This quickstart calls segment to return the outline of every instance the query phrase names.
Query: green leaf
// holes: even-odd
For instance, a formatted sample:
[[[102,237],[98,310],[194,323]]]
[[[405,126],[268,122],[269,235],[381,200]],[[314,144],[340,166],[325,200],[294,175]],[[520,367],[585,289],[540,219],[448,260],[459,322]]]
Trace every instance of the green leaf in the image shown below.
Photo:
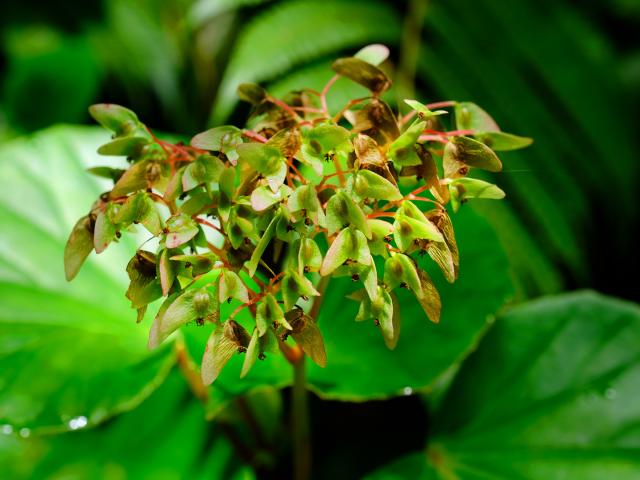
[[[174,370],[165,383],[135,410],[120,416],[97,429],[88,430],[82,429],[83,417],[73,418],[70,422],[77,430],[69,434],[53,436],[32,436],[23,439],[17,435],[0,435],[0,455],[4,476],[16,480],[66,478],[112,480],[120,477],[142,479],[156,478],[171,479],[187,476],[194,479],[211,478],[223,478],[233,480],[249,480],[255,478],[249,467],[242,466],[232,445],[220,431],[211,432],[211,424],[203,420],[202,406],[189,390],[188,386],[178,371]],[[172,429],[165,428],[169,423]]]
[[[457,129],[464,130],[472,130],[480,132],[499,132],[500,129],[496,123],[487,112],[477,105],[471,102],[458,102],[455,106],[455,116]]]
[[[85,417],[87,427],[92,427],[118,414],[135,408],[163,382],[174,361],[173,349],[169,346],[150,353],[146,347],[146,328],[135,324],[133,315],[123,294],[128,283],[124,268],[137,243],[123,238],[119,246],[87,260],[75,283],[65,283],[62,259],[66,238],[76,221],[99,194],[105,190],[105,181],[88,176],[85,169],[102,161],[95,153],[95,145],[104,140],[106,133],[99,127],[55,127],[29,137],[4,143],[0,148],[0,175],[6,182],[0,193],[0,222],[3,226],[3,240],[18,249],[4,249],[0,256],[0,382],[0,424],[10,424],[15,432],[23,428],[35,434],[66,431],[79,424],[74,419]],[[82,244],[86,253],[88,238],[85,234]],[[74,179],[72,188],[68,188],[70,178]],[[46,478],[45,474],[33,478]]]
[[[106,104],[95,104],[89,107],[89,112],[93,118],[105,128],[113,132],[116,136],[120,136],[132,133],[138,128],[140,123],[136,114],[131,110],[116,104]]]
[[[240,99],[254,105],[258,105],[267,98],[267,92],[263,88],[256,84],[252,83],[243,83],[238,86],[237,90],[237,94]]]
[[[227,125],[213,128],[194,136],[191,140],[191,146],[205,150],[220,152],[227,154],[242,143],[242,132],[238,127]]]
[[[159,278],[162,289],[162,295],[167,296],[172,286],[176,276],[176,272],[171,262],[169,250],[165,248],[161,251],[159,256],[157,277]]]
[[[301,275],[305,272],[314,272],[319,271],[323,260],[321,251],[314,239],[305,237],[300,239],[300,244],[298,252],[298,262],[299,272]]]
[[[102,253],[116,237],[117,228],[112,219],[114,210],[113,205],[111,204],[106,204],[101,206],[96,216],[94,228],[94,247],[97,254]]]
[[[218,183],[221,174],[225,166],[219,158],[211,155],[199,155],[196,160],[188,165],[184,171],[182,178],[183,191],[188,191],[202,184]]]
[[[445,110],[440,110],[432,111],[423,104],[415,100],[409,99],[405,99],[404,102],[408,105],[415,111],[417,112],[418,118],[422,120],[427,119],[430,117],[449,113]]]
[[[130,279],[130,283],[125,295],[131,302],[131,307],[137,309],[145,306],[162,296],[162,288],[160,282],[157,278],[156,257],[151,251],[138,250],[127,265],[126,270]]]
[[[238,275],[238,274],[233,271],[226,269],[222,269],[222,273],[219,290],[219,302],[226,302],[230,299],[236,299],[243,303],[247,303],[249,300],[247,288]]]
[[[294,270],[290,269],[286,273],[281,283],[281,288],[285,309],[289,310],[293,309],[297,301],[301,297],[307,297],[320,295],[309,279]]]
[[[383,62],[388,58],[389,54],[389,48],[384,45],[380,44],[373,44],[364,47],[359,50],[354,56],[354,57],[364,61],[372,65],[377,66]]]
[[[416,152],[415,145],[426,126],[426,122],[417,120],[412,125],[395,140],[389,147],[388,156],[394,163],[397,167],[419,165],[422,163]]]
[[[393,225],[394,231],[394,239],[400,250],[404,251],[408,250],[414,246],[414,240],[429,240],[442,243],[444,239],[438,228],[428,220],[424,221],[412,218],[402,213],[398,213]]]
[[[371,233],[364,214],[362,210],[348,194],[344,190],[340,190],[330,198],[326,208],[326,217],[328,232],[330,236],[351,224],[364,233],[367,238],[371,238]]]
[[[354,127],[352,131],[355,133],[362,133],[372,138],[379,146],[383,147],[397,139],[400,135],[396,116],[387,103],[379,99],[374,97],[371,101],[358,110],[345,112],[345,116]]]
[[[495,151],[510,151],[525,148],[533,143],[533,139],[502,132],[479,132],[474,134],[477,139],[482,142]]]
[[[113,188],[110,194],[111,198],[117,198],[139,190],[145,190],[151,187],[160,180],[163,174],[162,168],[158,163],[151,160],[143,160],[132,165],[120,178]]]
[[[178,213],[169,218],[166,223],[167,232],[165,241],[167,248],[175,248],[184,244],[196,236],[199,230],[196,222],[189,216],[182,213]]]
[[[155,203],[146,192],[139,192],[128,197],[126,201],[117,212],[114,217],[114,222],[118,224],[124,224],[128,225],[132,223],[140,223],[153,235],[160,235],[162,228],[162,223],[160,215],[156,207]]]
[[[176,296],[169,297],[163,304],[150,329],[148,345],[150,349],[156,348],[177,329],[189,322],[196,320],[198,314],[195,309],[194,298],[198,290],[192,289],[184,292]]]
[[[391,82],[383,71],[370,63],[355,57],[348,57],[336,60],[332,64],[332,69],[337,73],[348,78],[370,90],[375,96],[379,95],[391,86]]]
[[[93,233],[93,226],[89,216],[83,216],[74,226],[65,246],[64,256],[65,274],[66,279],[70,281],[74,279],[88,256],[94,248]]]
[[[275,193],[269,186],[261,186],[255,189],[251,194],[251,206],[257,213],[265,210],[279,202],[285,200],[292,192],[291,188],[286,185],[281,185]]]
[[[505,192],[495,185],[478,179],[470,178],[457,178],[449,183],[449,191],[451,195],[451,204],[455,213],[458,209],[460,204],[465,202],[469,199],[473,198],[484,199],[501,199],[505,197]]]
[[[403,284],[415,293],[421,292],[421,283],[417,268],[413,260],[406,255],[399,253],[391,256],[386,260],[384,270],[384,281],[387,286],[391,290]]]
[[[390,223],[381,219],[368,219],[367,221],[372,232],[372,238],[369,242],[369,247],[372,254],[377,255],[387,255],[387,250],[386,246],[387,240],[390,240],[393,232],[393,225]]]
[[[396,201],[402,199],[402,195],[396,186],[388,180],[381,176],[369,170],[358,170],[350,179],[350,186],[359,199],[370,198],[391,201]]]
[[[267,294],[264,300],[258,304],[256,311],[256,326],[260,336],[263,336],[274,323],[282,325],[291,330],[291,327],[285,319],[284,313],[281,308],[276,299],[272,294]]]
[[[122,156],[137,157],[143,154],[145,145],[146,146],[151,142],[147,137],[128,136],[126,137],[118,138],[108,143],[101,146],[97,150],[99,154],[107,156]]]
[[[277,223],[280,219],[280,214],[275,214],[263,234],[252,253],[250,260],[246,264],[249,275],[253,277],[264,252],[275,234],[275,230]]]
[[[460,176],[464,176],[468,173],[469,167],[478,168],[493,172],[497,172],[502,170],[502,164],[496,154],[489,147],[482,143],[469,137],[459,136],[454,136],[445,146],[443,158],[443,164],[444,176],[450,178],[455,178]]]
[[[637,434],[640,406],[637,400],[640,371],[637,350],[631,347],[640,341],[640,309],[635,305],[589,292],[579,292],[537,300],[514,309],[498,319],[477,350],[465,361],[435,415],[427,451],[406,458],[395,465],[395,471],[408,473],[410,468],[423,473],[410,478],[439,478],[445,471],[450,477],[464,478],[470,472],[477,472],[484,478],[521,478],[529,480],[556,478],[598,479],[602,478],[635,479],[640,473],[640,440]],[[382,471],[376,478],[390,478]]]
[[[345,227],[338,235],[331,244],[325,256],[319,273],[323,276],[327,276],[349,259],[349,256],[355,243],[354,235],[351,229]]]
[[[241,28],[218,92],[217,101],[210,117],[209,125],[219,124],[228,116],[236,102],[236,87],[243,82],[259,82],[281,76],[290,69],[347,48],[356,49],[373,41],[395,44],[401,31],[398,13],[391,6],[360,0],[331,0],[321,1],[295,0],[284,4],[273,6],[252,17]],[[274,32],[286,32],[288,35],[274,35]],[[318,15],[319,8],[323,11],[323,15]],[[344,29],[335,27],[344,24]],[[348,19],[359,19],[355,23]]]
[[[284,157],[278,148],[271,145],[256,143],[247,143],[238,146],[237,150],[241,160],[245,161],[248,164],[257,172],[264,176],[268,181],[269,185],[275,194],[284,182],[287,170],[287,165]]]

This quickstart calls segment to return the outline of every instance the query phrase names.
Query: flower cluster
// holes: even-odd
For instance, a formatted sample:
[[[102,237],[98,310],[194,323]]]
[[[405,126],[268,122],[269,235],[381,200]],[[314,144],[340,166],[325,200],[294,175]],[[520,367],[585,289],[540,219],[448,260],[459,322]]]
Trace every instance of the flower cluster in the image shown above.
[[[73,279],[91,251],[101,252],[137,223],[158,239],[157,251],[139,249],[126,267],[131,282],[126,294],[141,321],[148,306],[164,296],[150,331],[149,345],[154,348],[185,323],[214,325],[202,362],[202,380],[208,385],[236,351],[246,354],[242,376],[269,351],[280,351],[290,358],[295,348],[323,367],[327,361],[322,336],[316,323],[317,311],[305,314],[306,299],[322,296],[329,277],[349,276],[356,285],[350,297],[361,303],[356,321],[372,320],[379,328],[387,346],[394,349],[400,333],[396,288],[410,289],[431,321],[439,322],[441,306],[438,290],[416,258],[427,254],[440,268],[447,281],[454,282],[459,274],[459,254],[447,204],[454,213],[465,201],[475,198],[499,199],[505,195],[497,186],[469,176],[473,169],[500,171],[502,163],[494,152],[527,146],[531,140],[502,132],[487,113],[473,103],[448,101],[425,105],[415,100],[404,100],[413,111],[400,118],[380,97],[392,84],[378,65],[387,55],[385,50],[375,45],[333,63],[335,74],[322,91],[303,90],[278,100],[254,83],[239,86],[239,96],[253,105],[248,129],[222,125],[194,136],[190,145],[160,141],[129,109],[111,104],[94,105],[89,111],[96,120],[114,134],[112,140],[98,149],[100,154],[126,156],[131,166],[125,170],[102,167],[92,169],[93,173],[113,179],[114,184],[75,225],[65,249],[66,278]],[[327,93],[341,75],[367,87],[372,95],[353,100],[333,116],[327,107]],[[236,314],[247,308],[254,320],[252,325],[241,325]],[[219,308],[223,302],[234,302],[238,307],[223,319]]]

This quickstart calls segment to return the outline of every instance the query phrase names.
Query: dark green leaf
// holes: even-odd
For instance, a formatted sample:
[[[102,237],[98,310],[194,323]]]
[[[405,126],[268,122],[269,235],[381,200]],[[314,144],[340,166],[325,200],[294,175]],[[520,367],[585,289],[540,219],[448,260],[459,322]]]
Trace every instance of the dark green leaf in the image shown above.
[[[252,83],[243,83],[238,86],[237,91],[238,96],[241,100],[245,101],[254,105],[260,104],[267,97],[267,93],[263,88],[256,84]]]
[[[379,95],[391,86],[391,82],[387,77],[385,73],[372,64],[355,57],[340,58],[332,63],[332,68],[335,72],[348,78],[362,85],[371,91],[375,95]]]
[[[76,273],[78,264],[70,263],[64,270],[62,259],[66,238],[75,221],[105,188],[84,170],[100,162],[94,147],[104,139],[105,133],[100,127],[56,127],[26,138],[5,142],[0,148],[0,176],[6,183],[0,191],[0,217],[4,240],[19,250],[7,249],[0,255],[0,351],[0,424],[9,424],[16,433],[24,428],[24,434],[52,433],[99,424],[118,414],[135,408],[163,382],[174,361],[174,354],[171,345],[151,353],[146,348],[146,328],[135,324],[134,317],[123,294],[126,287],[126,275],[123,271],[131,252],[135,250],[135,242],[122,238],[122,248],[110,249],[86,261],[77,281],[69,284],[63,281],[65,273]],[[89,237],[83,233],[82,248],[73,241],[67,254],[78,255],[87,250]],[[30,478],[48,478],[47,470]]]
[[[472,472],[481,472],[482,478],[518,478],[533,480],[556,478],[589,479],[612,478],[624,480],[637,478],[640,473],[640,439],[637,434],[640,406],[637,400],[640,371],[636,346],[640,340],[640,311],[637,306],[590,292],[579,292],[537,300],[514,309],[497,320],[476,351],[464,363],[436,413],[427,451],[406,458],[391,468],[403,478],[442,478],[446,475],[464,479]],[[377,478],[389,478],[389,473],[382,470]]]

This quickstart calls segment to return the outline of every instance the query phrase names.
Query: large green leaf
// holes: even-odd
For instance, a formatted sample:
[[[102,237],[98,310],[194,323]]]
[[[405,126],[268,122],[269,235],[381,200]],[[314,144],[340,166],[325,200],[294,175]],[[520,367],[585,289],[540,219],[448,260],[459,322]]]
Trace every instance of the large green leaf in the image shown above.
[[[135,325],[135,315],[124,296],[128,280],[124,268],[135,247],[132,241],[115,244],[98,256],[91,256],[73,283],[65,282],[63,263],[64,246],[71,228],[79,217],[87,213],[93,200],[106,186],[90,176],[84,169],[97,163],[96,147],[108,139],[108,134],[97,128],[56,127],[28,138],[13,141],[0,148],[0,225],[0,368],[0,424],[8,424],[14,430],[54,431],[72,429],[76,418],[82,418],[89,426],[98,423],[117,413],[134,408],[163,381],[173,361],[171,345],[150,353],[146,348],[147,328]]]
[[[251,19],[241,30],[219,90],[215,107],[210,118],[210,123],[215,126],[228,116],[237,100],[236,89],[243,82],[268,80],[303,62],[309,62],[334,51],[349,47],[356,49],[365,44],[373,42],[393,42],[399,35],[399,18],[392,8],[384,3],[361,0],[296,0],[276,5]]]
[[[515,309],[499,320],[482,341],[478,350],[467,359],[435,415],[431,442],[426,452],[407,457],[371,478],[392,478],[392,472],[406,478],[547,480],[552,479],[636,479],[640,477],[640,357],[640,310],[638,306],[588,292],[579,292],[561,296],[544,298]]]
[[[449,2],[434,2],[426,18],[425,28],[430,40],[428,48],[422,50],[419,65],[420,79],[427,83],[427,92],[437,92],[437,97],[472,101],[485,108],[506,131],[533,137],[536,142],[526,150],[501,154],[505,167],[497,182],[518,209],[518,216],[502,224],[503,216],[496,224],[507,243],[513,229],[535,232],[539,262],[518,262],[531,283],[526,286],[530,294],[549,291],[546,271],[550,265],[559,264],[571,284],[594,285],[602,289],[635,295],[631,286],[622,279],[634,274],[636,267],[626,260],[634,247],[634,237],[627,234],[628,222],[638,216],[638,202],[633,201],[638,170],[634,154],[638,145],[631,129],[634,124],[633,110],[623,109],[617,114],[612,114],[611,105],[627,105],[633,102],[617,76],[609,73],[617,69],[612,39],[598,30],[596,22],[585,22],[580,7],[564,2],[547,2],[549,9],[541,8],[540,3],[532,0],[499,3],[488,0],[456,0]],[[601,244],[597,232],[609,232],[608,255],[600,255]],[[617,282],[608,275],[611,264],[620,264]],[[599,85],[596,96],[586,78]],[[591,253],[591,262],[583,262],[587,253]],[[615,185],[616,195],[610,195],[611,185]],[[596,55],[592,45],[599,45]]]
[[[202,407],[193,397],[179,373],[174,372],[163,386],[137,409],[119,417],[112,422],[93,430],[72,432],[53,437],[40,437],[22,438],[18,435],[0,435],[0,470],[4,477],[16,480],[37,478],[94,479],[116,480],[125,478],[177,480],[185,478],[196,479],[214,479],[219,478],[248,480],[254,477],[249,467],[240,467],[231,445],[224,436],[220,425],[211,425],[204,421]]]

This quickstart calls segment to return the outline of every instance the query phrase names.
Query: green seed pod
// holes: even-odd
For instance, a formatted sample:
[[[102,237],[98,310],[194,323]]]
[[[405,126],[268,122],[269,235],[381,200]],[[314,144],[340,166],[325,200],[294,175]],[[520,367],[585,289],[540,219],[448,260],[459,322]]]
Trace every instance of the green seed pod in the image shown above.
[[[195,310],[199,318],[205,317],[207,313],[210,306],[211,300],[209,293],[203,288],[197,292],[194,296],[193,301],[193,305]]]

